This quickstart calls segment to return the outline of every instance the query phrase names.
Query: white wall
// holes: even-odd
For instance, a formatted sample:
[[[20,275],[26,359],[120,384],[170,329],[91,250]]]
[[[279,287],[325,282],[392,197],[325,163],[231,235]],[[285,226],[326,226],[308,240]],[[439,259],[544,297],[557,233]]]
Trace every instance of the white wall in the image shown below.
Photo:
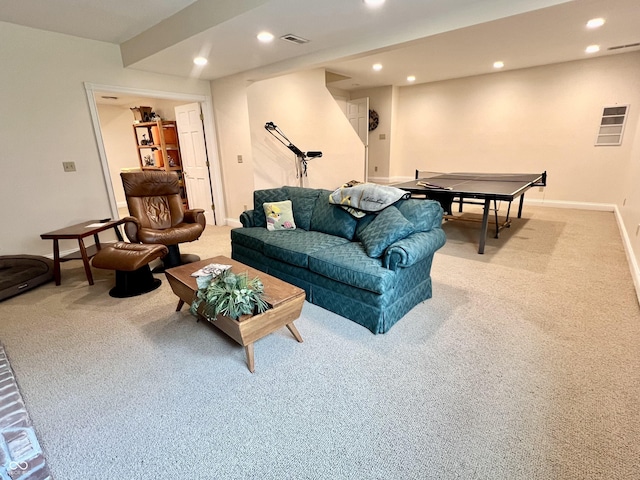
[[[248,107],[247,100],[247,82],[238,77],[229,77],[211,82],[211,89],[212,93],[220,162],[222,169],[222,176],[225,187],[225,202],[227,214],[226,222],[237,223],[240,215],[245,209],[245,204],[250,209],[253,203],[254,179],[254,172]],[[242,156],[242,163],[238,163],[238,156]]]
[[[84,82],[170,92],[204,95],[210,95],[209,82],[122,69],[119,46],[0,22],[0,103],[2,110],[0,117],[0,142],[2,146],[0,188],[2,202],[6,207],[0,212],[0,222],[3,226],[0,254],[21,254],[51,255],[52,241],[41,240],[39,234],[87,220],[110,217],[110,208],[84,86]],[[62,161],[75,161],[77,172],[64,173]],[[61,250],[77,248],[77,242],[62,242]]]
[[[266,122],[273,121],[292,143],[304,152],[318,150],[323,152],[323,156],[308,161],[308,175],[304,180],[306,187],[334,189],[352,179],[363,181],[364,177],[364,147],[342,111],[326,87],[324,69],[317,69],[279,77],[254,83],[248,89],[248,102],[253,151],[255,188],[258,189],[284,185],[297,185],[295,155],[263,128]]]
[[[640,109],[640,51],[586,60],[400,88],[398,102],[398,130],[400,134],[398,151],[392,158],[392,175],[413,177],[415,169],[441,171],[523,172],[548,172],[548,186],[543,193],[533,192],[527,196],[563,201],[621,204],[624,197],[622,189],[635,139]],[[623,144],[619,146],[594,147],[603,105],[631,104],[630,114]]]
[[[278,187],[284,185],[300,185],[296,175],[294,154],[263,128],[266,122],[272,121],[279,127],[291,142],[303,151],[319,150],[323,152],[323,157],[308,161],[308,175],[305,179],[305,187],[334,189],[351,179],[362,180],[364,167],[364,147],[338,105],[326,87],[324,70],[318,69],[279,77],[250,84],[238,77],[231,77],[212,82],[212,89],[219,147],[225,185],[228,222],[236,223],[245,206],[251,207],[253,203],[253,191],[257,189]],[[243,155],[242,163],[238,162],[237,155]]]

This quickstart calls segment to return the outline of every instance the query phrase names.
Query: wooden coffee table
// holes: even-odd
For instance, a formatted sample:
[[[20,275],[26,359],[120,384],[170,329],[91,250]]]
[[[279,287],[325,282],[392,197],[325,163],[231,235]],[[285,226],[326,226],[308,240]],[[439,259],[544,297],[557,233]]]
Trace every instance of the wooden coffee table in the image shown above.
[[[254,355],[254,342],[284,326],[286,326],[298,342],[304,342],[293,322],[300,316],[305,297],[304,290],[238,262],[224,256],[218,256],[165,270],[165,274],[174,294],[180,298],[176,310],[180,310],[185,303],[189,304],[193,302],[197,288],[196,278],[191,276],[192,273],[212,263],[231,265],[233,274],[246,273],[249,279],[257,277],[264,283],[264,298],[271,308],[263,313],[251,316],[244,316],[237,320],[220,315],[211,323],[245,348],[248,366],[252,374],[255,370]]]

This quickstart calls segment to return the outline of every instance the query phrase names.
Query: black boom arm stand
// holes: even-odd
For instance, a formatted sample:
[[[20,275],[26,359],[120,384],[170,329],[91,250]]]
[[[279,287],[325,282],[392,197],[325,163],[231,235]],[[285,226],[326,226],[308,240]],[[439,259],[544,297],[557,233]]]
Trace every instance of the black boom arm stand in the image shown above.
[[[305,153],[295,146],[273,122],[267,122],[265,125],[265,129],[279,141],[295,154],[296,158],[296,178],[300,179],[300,186],[303,186],[303,177],[307,177],[307,163],[309,159],[322,157],[322,152],[318,151],[308,151]]]

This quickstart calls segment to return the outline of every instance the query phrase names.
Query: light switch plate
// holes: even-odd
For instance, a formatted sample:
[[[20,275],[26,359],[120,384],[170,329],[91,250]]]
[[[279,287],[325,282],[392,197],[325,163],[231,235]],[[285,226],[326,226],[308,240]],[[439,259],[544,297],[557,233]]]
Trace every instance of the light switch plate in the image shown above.
[[[67,172],[75,172],[76,170],[75,162],[62,162],[64,171]]]

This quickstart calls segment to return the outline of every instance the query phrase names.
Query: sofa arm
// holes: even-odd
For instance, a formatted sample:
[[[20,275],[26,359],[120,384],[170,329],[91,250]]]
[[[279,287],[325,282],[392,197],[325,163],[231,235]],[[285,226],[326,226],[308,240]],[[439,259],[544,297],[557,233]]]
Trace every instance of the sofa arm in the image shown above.
[[[254,210],[247,210],[243,212],[242,213],[239,218],[241,223],[242,223],[243,227],[251,227],[255,226],[254,217]]]
[[[197,223],[201,224],[204,228],[206,225],[206,218],[204,214],[204,209],[189,209],[184,212],[184,223]]]
[[[432,255],[445,244],[446,238],[444,231],[439,226],[427,232],[416,232],[394,243],[387,248],[382,259],[384,267],[395,271],[399,267],[409,267]]]

